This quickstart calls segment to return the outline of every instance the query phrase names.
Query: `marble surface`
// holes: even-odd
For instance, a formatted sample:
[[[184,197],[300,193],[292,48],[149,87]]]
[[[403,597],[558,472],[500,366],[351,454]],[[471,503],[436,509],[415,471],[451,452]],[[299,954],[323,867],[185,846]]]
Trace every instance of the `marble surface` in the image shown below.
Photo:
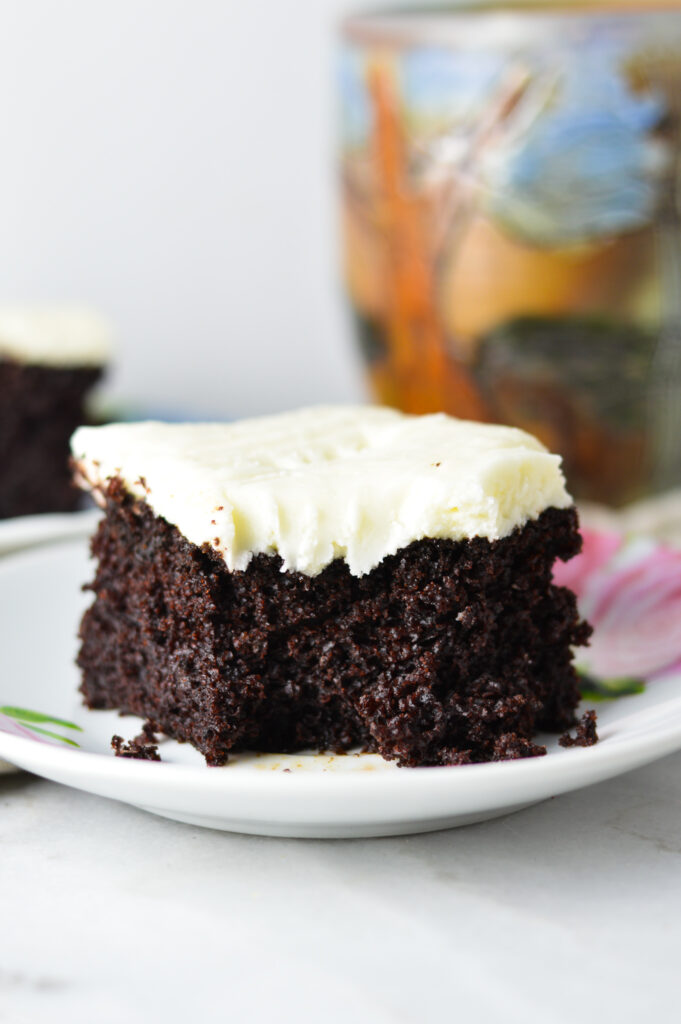
[[[678,952],[681,940],[681,753],[643,769],[493,822],[429,835],[379,840],[324,841],[267,839],[209,831],[179,824],[22,774],[0,777],[0,902],[3,924],[0,942],[0,1022],[18,1024],[228,1020],[292,1022],[423,1022],[461,1020],[475,1023],[678,1020]]]

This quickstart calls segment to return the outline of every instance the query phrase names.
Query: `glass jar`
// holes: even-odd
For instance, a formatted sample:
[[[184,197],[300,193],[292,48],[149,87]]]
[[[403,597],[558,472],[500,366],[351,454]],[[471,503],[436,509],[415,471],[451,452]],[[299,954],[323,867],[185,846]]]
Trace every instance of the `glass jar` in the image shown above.
[[[340,82],[342,113],[342,208],[345,278],[372,389],[376,399],[411,412],[445,411],[460,417],[507,423],[527,429],[563,456],[568,483],[576,496],[617,505],[681,483],[681,230],[678,181],[681,144],[681,8],[662,4],[658,7],[528,7],[352,17],[344,24]]]

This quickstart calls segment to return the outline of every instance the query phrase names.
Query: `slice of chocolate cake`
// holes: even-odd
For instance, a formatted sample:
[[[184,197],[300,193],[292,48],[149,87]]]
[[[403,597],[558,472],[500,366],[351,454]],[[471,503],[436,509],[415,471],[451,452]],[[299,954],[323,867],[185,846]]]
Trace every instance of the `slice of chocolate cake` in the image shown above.
[[[531,741],[537,729],[561,731],[573,724],[578,692],[569,647],[586,641],[590,628],[578,619],[573,593],[551,584],[553,560],[571,558],[580,548],[576,512],[565,489],[559,459],[521,430],[458,421],[444,415],[406,416],[387,408],[317,408],[228,425],[131,424],[79,429],[71,444],[79,483],[96,494],[107,512],[91,545],[99,566],[91,588],[96,596],[81,625],[82,692],[90,708],[115,708],[147,718],[153,729],[195,745],[212,765],[223,764],[234,751],[344,750],[358,745],[404,765],[444,765],[529,756],[545,751]]]
[[[0,308],[0,519],[28,514],[72,510],[79,502],[79,492],[73,485],[69,468],[69,440],[73,432],[85,419],[84,403],[87,395],[100,378],[109,353],[109,329],[100,317],[86,310],[67,308],[37,310],[33,309]]]

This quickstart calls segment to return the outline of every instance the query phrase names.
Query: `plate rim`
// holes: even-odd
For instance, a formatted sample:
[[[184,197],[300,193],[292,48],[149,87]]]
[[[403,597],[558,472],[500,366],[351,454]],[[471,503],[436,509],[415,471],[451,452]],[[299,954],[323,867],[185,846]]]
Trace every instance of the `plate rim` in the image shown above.
[[[30,548],[54,543],[62,539],[69,540],[88,535],[103,514],[99,508],[89,508],[67,512],[55,512],[27,515],[0,519],[0,556],[9,558],[24,553]]]

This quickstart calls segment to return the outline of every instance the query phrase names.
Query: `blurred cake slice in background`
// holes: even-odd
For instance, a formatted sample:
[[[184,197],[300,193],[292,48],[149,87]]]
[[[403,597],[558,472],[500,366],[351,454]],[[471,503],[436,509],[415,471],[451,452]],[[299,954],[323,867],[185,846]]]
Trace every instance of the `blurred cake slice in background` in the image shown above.
[[[79,493],[72,485],[68,465],[70,437],[76,427],[86,422],[86,402],[88,394],[101,378],[111,350],[111,332],[108,323],[94,311],[82,307],[61,306],[36,308],[0,307],[0,519],[38,513],[71,511],[79,505]]]

